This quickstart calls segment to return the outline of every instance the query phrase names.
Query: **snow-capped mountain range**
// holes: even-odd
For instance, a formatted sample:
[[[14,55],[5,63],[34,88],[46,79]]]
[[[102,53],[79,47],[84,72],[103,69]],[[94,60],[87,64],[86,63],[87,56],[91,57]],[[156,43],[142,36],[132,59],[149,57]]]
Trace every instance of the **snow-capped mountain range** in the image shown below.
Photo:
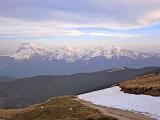
[[[74,48],[70,47],[66,47],[49,49],[36,45],[32,43],[25,42],[20,44],[19,48],[15,53],[8,55],[1,55],[0,58],[0,75],[7,75],[15,77],[20,77],[37,75],[56,74],[56,75],[63,74],[70,74],[82,72],[91,72],[101,70],[114,68],[121,67],[130,67],[134,68],[147,67],[151,67],[155,66],[156,67],[160,66],[160,52],[150,53],[145,53],[133,51],[118,47],[114,46],[106,46],[88,49]]]
[[[99,47],[92,49],[83,49],[77,48],[77,49],[70,47],[64,47],[57,49],[50,50],[34,44],[32,43],[25,42],[20,44],[19,48],[16,53],[9,55],[8,56],[15,59],[16,60],[28,60],[35,56],[38,56],[45,60],[53,60],[55,59],[60,60],[64,60],[69,63],[72,63],[76,61],[77,60],[89,60],[95,57],[103,57],[107,59],[111,59],[114,57],[120,58],[121,57],[127,57],[133,59],[145,59],[155,57],[159,57],[160,53],[159,52],[155,53],[146,53],[136,52],[129,50],[124,49],[119,47],[113,46]]]
[[[14,58],[16,60],[27,60],[31,59],[34,55],[37,55],[45,57],[49,57],[49,55],[51,52],[51,51],[47,49],[36,45],[31,43],[21,43],[19,47],[19,48],[16,53],[9,55],[7,56]]]

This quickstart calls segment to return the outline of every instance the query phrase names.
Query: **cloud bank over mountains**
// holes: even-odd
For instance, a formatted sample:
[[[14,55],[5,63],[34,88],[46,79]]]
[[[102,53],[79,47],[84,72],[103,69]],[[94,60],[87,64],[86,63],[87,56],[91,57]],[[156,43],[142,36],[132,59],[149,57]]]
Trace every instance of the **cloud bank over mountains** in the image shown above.
[[[115,43],[114,39],[115,40],[120,40],[119,43],[123,42],[125,39],[130,45],[133,43],[141,40],[144,44],[142,47],[148,46],[145,44],[147,43],[148,45],[151,40],[153,44],[152,46],[156,46],[158,42],[160,44],[159,40],[160,36],[160,0],[124,0],[119,1],[115,0],[88,0],[84,1],[80,0],[59,0],[61,1],[55,0],[11,0],[13,1],[0,0],[0,42],[2,45],[1,41],[6,40],[10,41],[13,40],[30,40],[34,41],[38,39],[49,40],[66,40],[64,41],[74,40],[78,42],[87,41],[91,39],[95,42],[94,40],[109,40]]]

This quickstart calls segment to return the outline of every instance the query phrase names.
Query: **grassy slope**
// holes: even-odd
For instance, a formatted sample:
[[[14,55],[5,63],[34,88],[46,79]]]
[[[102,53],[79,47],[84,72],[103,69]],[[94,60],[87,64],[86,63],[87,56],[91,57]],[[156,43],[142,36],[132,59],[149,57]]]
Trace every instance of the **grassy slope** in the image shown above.
[[[156,96],[160,96],[160,73],[156,72],[154,73],[138,77],[135,78],[127,81],[120,84],[120,86],[124,92],[136,94],[142,94]]]
[[[17,109],[17,113],[16,110],[11,110],[10,113],[8,109],[7,112],[7,114],[5,114],[5,110],[0,110],[0,114],[3,114],[3,117],[5,117],[5,115],[13,114],[6,120],[116,120],[116,119],[111,117],[102,115],[98,110],[91,108],[80,103],[79,101],[75,100],[75,97],[57,97],[59,98],[52,99],[44,103],[35,105],[32,106],[24,109]],[[2,116],[1,117],[2,119]]]
[[[69,95],[76,95],[92,91],[97,91],[95,90],[103,89],[127,80],[137,76],[153,70],[159,68],[152,68],[132,69],[127,69],[123,70],[116,71],[110,72],[113,70],[108,70],[90,73],[84,73],[71,75],[53,76],[40,76],[28,78],[24,78],[16,80],[3,83],[0,84],[0,108],[20,108],[24,107],[43,102],[53,97]]]

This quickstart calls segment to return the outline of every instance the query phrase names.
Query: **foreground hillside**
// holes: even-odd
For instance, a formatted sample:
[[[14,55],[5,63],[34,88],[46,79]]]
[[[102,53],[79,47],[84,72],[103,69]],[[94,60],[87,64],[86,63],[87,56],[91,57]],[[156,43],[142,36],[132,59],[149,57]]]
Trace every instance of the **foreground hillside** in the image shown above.
[[[156,71],[156,72],[144,75],[139,77],[134,77],[136,78],[117,84],[120,86],[116,86],[109,88],[93,92],[84,94],[78,96],[79,98],[90,102],[94,104],[103,106],[108,107],[121,109],[144,114],[156,119],[160,120],[160,75],[159,71]]]
[[[160,97],[155,97],[148,95],[138,95],[130,94],[122,92],[120,87],[118,86],[114,86],[116,87],[113,87],[97,91],[80,95],[78,97],[81,99],[85,100],[94,104],[106,107],[120,109],[129,111],[146,115],[156,119],[160,120]],[[148,120],[146,119],[141,119],[144,120]],[[137,120],[136,118],[135,120]]]
[[[139,69],[119,68],[115,68],[117,69],[113,69],[102,71],[90,73],[84,73],[71,75],[53,76],[40,76],[15,80],[3,83],[0,83],[0,108],[16,108],[25,107],[34,104],[43,102],[53,97],[68,95],[77,95],[106,88],[110,87],[115,84],[122,82],[137,76],[153,70],[158,68],[145,68]]]
[[[62,96],[64,97],[59,97],[51,99],[43,103],[31,106],[26,108],[20,109],[0,109],[0,120],[153,120],[153,119],[144,115],[127,111],[123,110],[105,107],[95,105],[77,98],[76,96]]]
[[[80,103],[80,102],[75,99],[75,97],[60,97],[58,98],[52,99],[44,103],[32,106],[24,109],[6,110],[0,110],[0,115],[1,119],[6,120],[4,119],[11,120],[118,120],[115,118],[104,115],[99,111],[97,110]]]
[[[103,90],[99,90],[94,92],[78,95],[78,99],[76,96],[72,96],[58,97],[51,99],[43,103],[30,106],[30,107],[18,109],[0,109],[0,120],[156,120],[153,118],[160,119],[160,107],[159,109],[160,101],[160,97],[155,97],[148,95],[136,95],[132,94],[124,93],[119,86],[115,86],[115,87],[108,88]],[[143,85],[145,86],[145,85],[159,88],[158,83],[159,85],[159,73],[155,72],[157,73],[148,74],[140,77],[137,77],[121,84],[120,85],[128,83],[128,82],[136,79],[139,83],[141,81],[140,78],[148,78],[146,82],[142,81]],[[130,83],[133,84],[135,83]]]
[[[142,94],[156,96],[160,96],[160,72],[157,72],[150,74],[139,77],[137,77],[133,79],[126,81],[120,84],[120,86],[122,90],[123,91],[127,93],[136,94]]]

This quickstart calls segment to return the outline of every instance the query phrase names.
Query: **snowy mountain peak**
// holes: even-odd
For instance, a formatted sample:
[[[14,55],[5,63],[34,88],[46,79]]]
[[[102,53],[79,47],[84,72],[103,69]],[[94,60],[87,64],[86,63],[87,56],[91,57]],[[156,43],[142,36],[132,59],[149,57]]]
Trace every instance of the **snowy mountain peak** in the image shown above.
[[[19,52],[25,50],[29,50],[29,49],[36,52],[37,51],[44,50],[48,50],[46,49],[45,49],[42,47],[32,43],[28,42],[22,42],[21,44],[20,42],[19,48],[17,52]]]
[[[32,47],[34,48],[35,47],[40,47],[35,44],[28,42],[21,42],[19,46],[20,48],[24,48],[24,49]]]
[[[81,59],[84,54],[84,50],[82,49],[77,49],[70,47],[66,46],[64,47],[63,47],[59,49],[54,52],[55,53],[54,57],[59,60],[64,60],[70,63],[71,63],[79,59]]]
[[[135,54],[135,53],[131,51],[124,49],[120,47],[114,46],[108,46],[106,47],[98,47],[94,49],[91,51],[89,51],[88,56],[94,57],[98,56],[102,56],[106,58],[106,59],[110,59],[114,56],[119,57],[117,58],[122,57],[130,57],[135,58],[132,56],[138,56],[136,55]]]
[[[115,46],[102,46],[95,48],[90,49],[86,49],[74,48],[66,46],[64,47],[52,50],[49,50],[40,46],[36,45],[32,43],[26,42],[22,42],[24,43],[21,43],[17,52],[9,56],[17,60],[28,60],[35,56],[38,56],[46,60],[63,60],[69,63],[72,63],[76,61],[77,60],[82,60],[86,61],[90,60],[95,57],[103,57],[108,60],[113,58],[114,57],[119,59],[119,58],[123,57],[131,59],[145,59],[153,57],[160,57],[160,53],[150,54],[151,53],[146,53],[136,52],[119,47]]]
[[[74,49],[73,48],[68,46],[65,46],[61,48],[61,50],[70,51],[74,51]]]
[[[24,43],[20,43],[19,48],[16,53],[15,53],[9,56],[12,57],[17,60],[26,60],[27,58],[27,60],[34,56],[34,55],[45,56],[51,52],[49,50],[35,44],[27,42],[22,42]]]

